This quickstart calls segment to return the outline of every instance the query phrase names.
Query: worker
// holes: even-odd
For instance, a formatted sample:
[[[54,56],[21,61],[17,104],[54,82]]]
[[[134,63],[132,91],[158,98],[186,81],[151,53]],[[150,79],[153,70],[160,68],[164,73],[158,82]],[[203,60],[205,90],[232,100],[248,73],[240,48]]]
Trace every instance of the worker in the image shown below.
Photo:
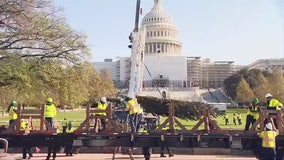
[[[54,130],[54,119],[56,116],[57,110],[56,112],[56,107],[54,103],[52,98],[47,98],[45,106],[45,118],[47,122],[48,122],[52,129],[53,128]]]
[[[48,149],[48,154],[46,158],[46,160],[50,160],[51,154],[52,152],[53,156],[52,154],[53,160],[55,160],[56,156],[56,154],[57,148],[54,146],[49,146]]]
[[[72,120],[68,122],[67,133],[69,133],[73,132],[74,128],[73,127],[74,125]]]
[[[233,122],[236,126],[237,117],[236,113],[233,113]]]
[[[92,105],[92,108],[95,108],[99,110],[106,110],[108,106],[106,97],[101,97],[100,101],[99,101]],[[101,130],[104,131],[106,130],[106,119],[104,118],[100,118],[101,126]],[[105,113],[107,112],[98,112],[96,113],[95,114],[95,115],[104,116],[108,115]],[[97,119],[95,119],[95,123],[94,127],[96,130],[97,125],[100,125],[98,124],[97,123]]]
[[[9,115],[9,127],[14,125],[11,125],[14,123],[18,116],[17,115],[17,102],[14,100],[13,99],[7,109],[7,111]]]
[[[225,112],[223,119],[224,121],[225,119],[225,124],[228,125],[229,123],[229,118],[227,114]]]
[[[239,111],[237,115],[238,124],[241,125],[242,125],[242,117]]]
[[[245,130],[243,131],[248,131],[250,127],[251,126],[255,123],[258,118],[259,114],[258,111],[259,113],[259,102],[258,98],[254,98],[252,101],[252,102],[249,106],[248,110],[247,111],[246,121]]]
[[[67,124],[68,126],[67,120],[68,119],[64,117],[64,118],[61,124],[62,126],[62,133],[66,133],[67,129]]]
[[[26,122],[22,119],[21,118],[20,125],[20,130],[23,131],[26,129]]]
[[[169,157],[173,157],[175,155],[173,154],[172,154],[168,146],[167,147],[167,143],[165,139],[164,141],[161,141],[161,150],[160,157],[166,157],[165,152],[165,150],[166,148],[169,155]],[[167,126],[167,127],[162,128],[162,130],[163,130],[167,131],[171,129]]]
[[[137,104],[136,104],[134,99],[127,96],[123,97],[125,98],[126,110],[127,112],[128,110],[129,116],[129,121],[131,129],[131,132],[136,132],[136,128],[137,126],[136,122],[136,118],[138,111]]]
[[[141,122],[143,118],[143,110],[140,105],[137,101],[136,97],[135,100],[136,106],[138,110],[136,117],[136,125],[137,123],[136,128],[136,132],[138,132],[138,131],[141,127]]]
[[[22,152],[23,158],[21,159],[26,159],[27,157],[27,153],[29,156],[28,160],[29,158],[30,160],[32,156],[33,157],[32,151],[32,147],[27,145],[25,145],[24,147],[23,145]],[[29,133],[32,128],[30,124],[30,126],[28,124],[30,122],[26,122],[23,120],[21,120],[21,130],[23,130],[26,132],[24,133]],[[28,126],[29,126],[29,128],[27,128]]]
[[[262,160],[275,160],[276,158],[276,145],[275,141],[276,137],[279,133],[280,132],[276,129],[275,131],[272,124],[271,123],[267,123],[265,126],[265,130],[260,133],[259,136],[261,139],[262,137],[262,156],[261,154]]]
[[[268,93],[265,95],[265,97],[267,100],[267,110],[280,110],[282,106],[283,106],[281,102],[278,101],[280,100],[278,100],[274,98],[273,98],[272,94]]]
[[[283,106],[281,102],[278,100],[274,98],[273,98],[272,94],[268,93],[265,95],[265,97],[267,100],[267,110],[281,110],[282,106]],[[276,128],[278,128],[276,121],[276,118],[273,118],[273,121]],[[274,115],[277,113],[269,113],[269,115]],[[265,121],[267,124],[267,119]]]

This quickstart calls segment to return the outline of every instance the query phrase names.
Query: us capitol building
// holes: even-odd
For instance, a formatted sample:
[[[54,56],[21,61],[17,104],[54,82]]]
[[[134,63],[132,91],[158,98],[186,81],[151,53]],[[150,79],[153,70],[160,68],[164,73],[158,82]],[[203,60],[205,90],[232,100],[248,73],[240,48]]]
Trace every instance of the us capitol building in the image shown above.
[[[201,59],[201,57],[192,57],[182,56],[182,43],[178,38],[178,31],[171,16],[164,10],[161,4],[161,0],[154,0],[153,8],[144,16],[141,26],[146,28],[144,56],[144,63],[146,67],[143,68],[143,92],[149,92],[157,87],[161,88],[164,92],[169,92],[169,90],[190,90],[196,88],[218,88],[222,87],[224,79],[225,79],[238,71],[241,67],[234,65],[234,61],[212,61],[209,59]],[[112,78],[117,88],[129,87],[125,83],[130,77],[130,57],[119,57],[119,59],[115,61],[106,58],[104,62],[94,62],[94,65],[97,70],[106,69],[110,72]],[[175,93],[180,95],[182,93]]]

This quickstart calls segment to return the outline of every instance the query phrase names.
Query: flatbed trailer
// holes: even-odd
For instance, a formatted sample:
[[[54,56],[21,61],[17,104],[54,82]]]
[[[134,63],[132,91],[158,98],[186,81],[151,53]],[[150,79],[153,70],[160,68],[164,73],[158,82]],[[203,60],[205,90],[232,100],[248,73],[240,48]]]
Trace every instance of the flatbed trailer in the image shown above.
[[[86,120],[82,122],[82,123],[78,129],[71,133],[57,133],[48,127],[40,126],[40,130],[27,132],[20,131],[19,124],[16,124],[14,129],[9,128],[1,132],[0,133],[0,138],[6,139],[9,143],[9,148],[16,147],[49,147],[58,148],[67,146],[76,148],[83,147],[130,147],[128,148],[138,147],[147,148],[164,146],[180,148],[227,148],[247,150],[252,150],[257,157],[258,157],[261,140],[258,136],[258,132],[256,127],[258,124],[262,128],[264,118],[275,118],[268,115],[271,111],[261,111],[260,116],[257,122],[249,131],[233,130],[225,130],[220,128],[211,118],[208,111],[210,109],[205,109],[202,117],[198,123],[190,130],[188,130],[179,123],[175,117],[173,108],[170,105],[169,114],[169,118],[157,128],[152,130],[148,133],[142,132],[129,133],[125,131],[121,131],[117,132],[116,125],[112,118],[112,108],[110,104],[107,110],[99,110],[93,109],[89,106],[86,110]],[[93,130],[91,130],[90,121],[96,118],[105,118],[107,121],[108,127],[106,131],[97,133]],[[34,109],[30,112],[27,110],[23,112],[19,106],[20,113],[18,119],[25,117],[33,116],[41,120],[40,124],[48,125],[42,117],[43,116],[35,115]],[[276,140],[277,148],[280,149],[284,148],[284,137],[283,130],[280,128],[280,134]],[[104,117],[95,115],[96,112],[105,112],[106,116]],[[167,125],[171,126],[167,132],[160,129]],[[40,115],[44,115],[43,106],[39,113]],[[179,126],[182,130],[176,130],[175,125]],[[277,126],[282,126],[282,120],[280,120]],[[273,116],[281,115],[280,111],[274,111],[278,113]],[[204,124],[204,129],[200,130],[201,124]]]

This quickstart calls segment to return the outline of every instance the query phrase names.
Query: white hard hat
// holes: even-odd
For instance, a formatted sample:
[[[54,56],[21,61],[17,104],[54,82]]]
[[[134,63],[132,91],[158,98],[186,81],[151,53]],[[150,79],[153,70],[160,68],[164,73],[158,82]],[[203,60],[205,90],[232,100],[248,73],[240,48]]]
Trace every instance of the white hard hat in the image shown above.
[[[267,129],[272,130],[272,124],[271,123],[267,123],[266,126]]]
[[[106,97],[102,97],[101,100],[102,102],[106,103],[107,99],[106,101]]]
[[[272,97],[272,94],[268,93],[265,95],[265,98]]]

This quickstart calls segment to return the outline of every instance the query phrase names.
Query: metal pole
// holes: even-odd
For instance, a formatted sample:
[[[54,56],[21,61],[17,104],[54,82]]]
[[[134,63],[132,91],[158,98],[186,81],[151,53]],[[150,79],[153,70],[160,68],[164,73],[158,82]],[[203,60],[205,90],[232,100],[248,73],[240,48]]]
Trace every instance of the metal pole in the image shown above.
[[[135,23],[134,32],[138,32],[139,22],[139,16],[140,12],[139,14],[140,10],[140,0],[137,0],[136,5],[136,10]]]

